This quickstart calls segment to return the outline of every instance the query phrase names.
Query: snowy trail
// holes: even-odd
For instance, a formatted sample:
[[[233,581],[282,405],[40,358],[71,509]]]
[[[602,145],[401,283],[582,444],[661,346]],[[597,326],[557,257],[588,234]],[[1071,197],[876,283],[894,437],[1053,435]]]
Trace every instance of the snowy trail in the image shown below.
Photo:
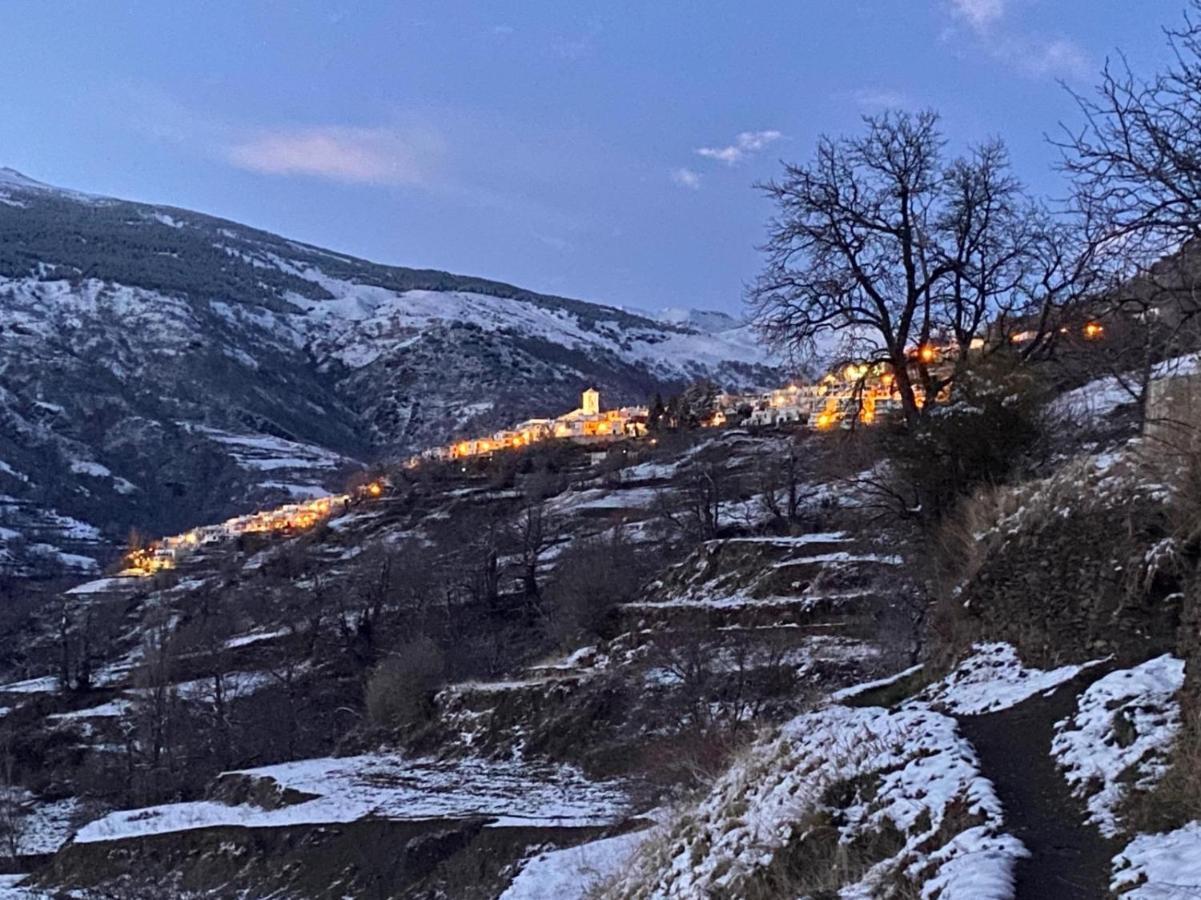
[[[1079,693],[1112,668],[1106,664],[1090,667],[1050,692],[1041,693],[1001,712],[959,717],[960,729],[974,746],[982,762],[984,774],[991,779],[1004,806],[1008,831],[1021,840],[1032,855],[1017,864],[1016,900],[1089,900],[1109,896],[1110,864],[1119,847],[1086,821],[1087,814],[1082,801],[1073,797],[1050,752],[1055,723],[1074,712]]]

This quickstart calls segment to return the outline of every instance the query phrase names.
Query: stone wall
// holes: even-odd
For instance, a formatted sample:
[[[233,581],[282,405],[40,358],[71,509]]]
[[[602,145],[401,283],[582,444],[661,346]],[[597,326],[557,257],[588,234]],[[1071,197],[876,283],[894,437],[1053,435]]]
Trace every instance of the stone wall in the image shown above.
[[[1162,379],[1151,382],[1147,400],[1147,416],[1146,435],[1148,447],[1157,452],[1172,454],[1181,454],[1195,451],[1201,448],[1201,373]]]

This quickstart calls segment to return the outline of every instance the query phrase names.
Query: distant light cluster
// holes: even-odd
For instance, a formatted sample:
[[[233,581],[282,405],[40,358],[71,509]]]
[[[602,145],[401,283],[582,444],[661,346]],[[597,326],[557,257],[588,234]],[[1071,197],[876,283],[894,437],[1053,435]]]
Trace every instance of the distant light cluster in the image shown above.
[[[275,508],[229,519],[221,524],[202,526],[130,550],[123,559],[123,567],[118,574],[122,576],[147,577],[175,567],[180,559],[200,547],[222,543],[244,534],[272,532],[289,533],[307,530],[327,519],[335,512],[345,510],[354,500],[373,499],[381,497],[387,485],[381,478],[362,486],[351,493],[327,496],[299,503],[288,504]]]

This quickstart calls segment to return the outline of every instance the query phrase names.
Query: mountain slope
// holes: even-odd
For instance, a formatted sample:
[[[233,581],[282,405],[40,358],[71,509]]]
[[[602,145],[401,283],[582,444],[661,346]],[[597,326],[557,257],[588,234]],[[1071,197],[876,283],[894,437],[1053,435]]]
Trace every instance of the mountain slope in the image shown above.
[[[744,328],[713,334],[586,302],[539,294],[489,280],[370,263],[198,213],[53,189],[6,168],[0,171],[0,519],[7,537],[0,562],[68,549],[68,539],[30,523],[53,512],[118,539],[131,525],[167,532],[263,503],[336,485],[361,461],[416,450],[450,438],[572,408],[582,386],[597,385],[608,404],[631,403],[703,376],[733,388],[773,382],[776,373]]]

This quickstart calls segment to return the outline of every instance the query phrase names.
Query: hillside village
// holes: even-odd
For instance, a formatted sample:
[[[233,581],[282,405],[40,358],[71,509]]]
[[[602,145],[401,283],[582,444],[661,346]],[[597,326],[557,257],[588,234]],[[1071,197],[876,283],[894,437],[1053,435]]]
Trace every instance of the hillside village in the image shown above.
[[[219,524],[200,526],[182,533],[155,540],[144,546],[134,546],[124,555],[118,576],[148,577],[166,569],[174,568],[183,556],[199,548],[236,539],[241,535],[273,533],[291,534],[311,528],[329,518],[337,512],[345,512],[353,503],[380,497],[386,487],[386,481],[376,480],[359,487],[350,493],[320,497],[300,503],[289,504],[229,519]]]
[[[765,394],[745,395],[719,394],[714,409],[703,425],[718,428],[734,420],[740,409],[755,408],[745,422],[752,427],[798,425],[822,431],[855,423],[870,424],[896,407],[896,398],[890,390],[891,378],[882,366],[871,372],[867,366],[848,366],[828,374],[812,386],[792,386]],[[290,534],[309,529],[361,501],[379,498],[387,487],[386,480],[374,480],[346,494],[325,496],[232,518],[218,524],[202,526],[131,548],[124,556],[118,576],[148,577],[175,566],[181,557],[201,547],[231,541],[242,535],[275,532]],[[582,392],[580,407],[555,418],[532,419],[482,438],[462,440],[412,456],[406,466],[412,471],[424,462],[461,460],[521,449],[546,440],[564,440],[604,449],[615,441],[648,437],[647,406],[602,410],[599,391],[589,387]]]
[[[870,425],[899,408],[888,366],[851,365],[832,371],[813,384],[801,386],[795,384],[763,394],[740,395],[724,393],[715,397],[713,410],[701,424],[706,427],[720,427],[739,420],[740,411],[753,410],[745,419],[746,426],[799,426],[821,431],[858,424]],[[604,448],[616,441],[645,438],[648,434],[648,406],[601,410],[600,393],[593,387],[582,391],[580,407],[557,417],[532,419],[482,438],[461,440],[411,457],[406,466],[411,470],[429,461],[454,461],[518,450],[546,440],[561,440]],[[310,528],[349,508],[353,502],[379,498],[388,485],[385,480],[373,480],[350,493],[320,497],[229,519],[216,525],[202,526],[128,550],[118,575],[145,577],[175,566],[181,556],[203,546],[236,539],[240,535],[270,532],[293,533]],[[926,362],[935,363],[934,350],[925,351]]]

